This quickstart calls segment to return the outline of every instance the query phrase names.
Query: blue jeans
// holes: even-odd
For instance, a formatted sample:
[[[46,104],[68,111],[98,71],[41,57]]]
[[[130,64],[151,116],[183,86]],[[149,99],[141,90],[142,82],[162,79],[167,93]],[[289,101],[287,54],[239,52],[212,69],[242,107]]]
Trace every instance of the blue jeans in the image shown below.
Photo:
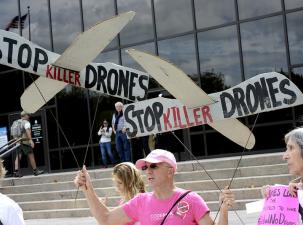
[[[107,166],[107,155],[108,155],[112,164],[114,164],[115,163],[111,148],[111,142],[107,142],[103,143],[100,143],[100,147],[102,158],[102,159],[104,166]]]
[[[115,138],[116,144],[116,148],[120,158],[122,162],[129,162],[131,161],[130,144],[129,140],[127,138],[126,134],[121,132],[122,131],[117,131],[116,134]]]

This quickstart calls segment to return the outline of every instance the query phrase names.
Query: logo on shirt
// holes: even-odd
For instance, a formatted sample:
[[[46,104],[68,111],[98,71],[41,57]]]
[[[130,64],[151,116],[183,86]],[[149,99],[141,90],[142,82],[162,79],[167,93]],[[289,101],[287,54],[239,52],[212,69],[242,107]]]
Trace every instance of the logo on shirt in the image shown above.
[[[177,205],[177,208],[174,214],[179,217],[183,219],[185,218],[186,214],[189,210],[190,206],[189,208],[189,203],[183,200],[184,201],[180,201]]]

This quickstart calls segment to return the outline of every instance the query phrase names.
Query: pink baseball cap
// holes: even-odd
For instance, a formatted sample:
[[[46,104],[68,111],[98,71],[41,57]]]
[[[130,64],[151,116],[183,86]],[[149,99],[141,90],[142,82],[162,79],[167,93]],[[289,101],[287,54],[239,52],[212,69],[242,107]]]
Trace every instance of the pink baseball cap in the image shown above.
[[[169,164],[169,165],[173,167],[174,171],[176,171],[177,167],[176,159],[172,153],[168,151],[160,149],[154,149],[156,150],[152,150],[146,157],[147,158],[137,160],[135,166],[139,169],[146,165],[146,162],[151,163],[157,163],[164,162]]]

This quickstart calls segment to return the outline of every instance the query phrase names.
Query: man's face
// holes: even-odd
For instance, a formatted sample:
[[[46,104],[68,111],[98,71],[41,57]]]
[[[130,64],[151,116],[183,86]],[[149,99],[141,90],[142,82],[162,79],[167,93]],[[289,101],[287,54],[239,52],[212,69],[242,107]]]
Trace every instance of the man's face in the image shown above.
[[[152,187],[154,188],[155,187],[160,186],[167,183],[173,175],[173,168],[168,164],[163,162],[159,163],[149,163],[147,162],[145,166],[141,169],[145,171],[148,184]]]
[[[286,146],[286,150],[283,155],[283,158],[286,162],[287,161],[289,172],[290,174],[294,175],[303,176],[303,159],[301,155],[301,150],[298,144],[290,138],[287,143]]]

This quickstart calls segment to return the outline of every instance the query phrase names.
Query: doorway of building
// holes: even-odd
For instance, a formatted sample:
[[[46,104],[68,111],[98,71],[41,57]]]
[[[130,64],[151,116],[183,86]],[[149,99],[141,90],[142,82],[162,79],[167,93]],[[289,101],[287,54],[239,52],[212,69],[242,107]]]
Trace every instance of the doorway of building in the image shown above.
[[[31,114],[30,119],[32,135],[32,138],[35,144],[34,151],[35,160],[38,168],[43,170],[46,172],[50,171],[49,170],[49,158],[48,160],[49,155],[47,149],[46,134],[45,130],[46,124],[45,111],[43,110],[44,111],[39,111],[33,114]],[[20,161],[20,165],[21,173],[24,175],[31,175],[32,173],[32,169],[29,162],[27,157],[23,155]],[[10,114],[9,117],[9,127],[12,125],[13,121],[17,120],[15,119],[20,119],[20,113],[16,113],[14,114]],[[11,157],[12,157],[12,165],[14,168],[14,161],[16,157],[16,153],[14,152]]]

